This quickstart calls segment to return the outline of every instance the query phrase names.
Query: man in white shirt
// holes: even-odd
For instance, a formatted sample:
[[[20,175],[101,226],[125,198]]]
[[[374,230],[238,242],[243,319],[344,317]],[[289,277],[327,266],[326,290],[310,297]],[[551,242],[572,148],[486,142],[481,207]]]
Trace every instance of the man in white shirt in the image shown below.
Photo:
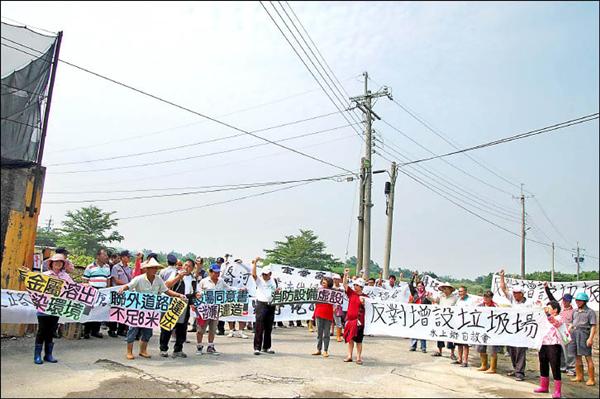
[[[220,355],[214,347],[214,337],[215,337],[218,324],[218,318],[214,320],[201,320],[197,317],[197,349],[196,354],[201,356],[203,349],[202,338],[208,327],[208,346],[206,352],[207,354]],[[196,297],[200,300],[203,290],[229,290],[233,289],[220,277],[221,270],[219,265],[215,263],[210,266],[209,271],[209,276],[203,279],[198,283]]]
[[[510,376],[514,376],[517,381],[524,381],[525,374],[527,347],[516,347],[508,346],[507,348],[510,356],[513,368],[513,370],[507,374]],[[499,271],[500,281],[500,289],[504,295],[511,303],[511,307],[520,308],[531,308],[533,303],[527,301],[520,287],[516,286],[512,288],[511,292],[508,291],[504,276],[504,271],[503,269]]]
[[[462,344],[456,343],[455,345],[458,351],[458,359],[451,363],[453,364],[457,364],[463,367],[468,367],[468,363],[469,351],[470,348],[468,344]],[[458,298],[456,301],[456,307],[464,307],[475,306],[474,302],[468,294],[466,286],[460,286],[458,290]]]
[[[251,274],[256,283],[256,306],[255,310],[256,318],[256,322],[254,342],[254,354],[259,356],[261,352],[272,354],[276,353],[271,348],[271,336],[273,325],[275,310],[275,306],[271,304],[273,297],[273,293],[279,290],[277,284],[271,276],[271,270],[269,266],[263,267],[259,277],[256,270],[257,263],[260,259],[258,256],[252,263],[252,267]]]

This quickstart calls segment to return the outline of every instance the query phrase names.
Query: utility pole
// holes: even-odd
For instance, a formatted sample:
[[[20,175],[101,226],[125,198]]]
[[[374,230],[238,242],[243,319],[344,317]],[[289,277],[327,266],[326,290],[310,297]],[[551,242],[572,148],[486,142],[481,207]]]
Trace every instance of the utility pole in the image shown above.
[[[577,265],[577,281],[579,281],[580,269],[580,263],[584,261],[584,259],[581,255],[581,252],[586,250],[582,248],[580,248],[578,241],[577,243],[576,254],[575,260]]]
[[[371,201],[372,175],[372,155],[373,151],[372,128],[372,118],[381,119],[372,109],[372,99],[385,96],[392,100],[391,93],[387,87],[383,87],[379,92],[372,93],[368,89],[368,73],[364,71],[364,95],[350,98],[364,114],[365,124],[365,136],[366,140],[364,163],[365,186],[363,207],[362,211],[364,216],[363,225],[362,264],[362,269],[364,269],[365,276],[368,276],[371,257],[370,255],[371,239],[371,209],[373,205]],[[357,259],[357,270],[359,263]]]
[[[551,277],[551,281],[553,284],[554,280],[555,260],[555,245],[553,241],[552,244],[552,262]]]
[[[385,192],[387,199],[386,209],[387,221],[386,239],[385,243],[384,254],[383,277],[384,279],[388,279],[389,275],[389,271],[391,251],[392,230],[393,222],[394,197],[395,185],[397,174],[397,169],[396,162],[392,162],[390,176],[390,182],[386,182],[384,193]]]
[[[52,227],[52,217],[51,215],[48,221],[47,230],[49,232],[50,232]]]
[[[521,193],[520,197],[512,197],[515,198],[519,198],[521,202],[522,212],[522,220],[521,243],[521,275],[522,279],[525,279],[525,248],[526,232],[528,229],[526,227],[525,198],[531,198],[531,196],[525,196],[523,192],[523,184],[521,184]]]
[[[358,239],[357,246],[356,269],[356,276],[359,276],[362,268],[363,251],[364,229],[364,207],[365,185],[365,159],[364,156],[361,160],[360,170],[359,193],[359,201],[358,224],[358,228],[357,233]]]

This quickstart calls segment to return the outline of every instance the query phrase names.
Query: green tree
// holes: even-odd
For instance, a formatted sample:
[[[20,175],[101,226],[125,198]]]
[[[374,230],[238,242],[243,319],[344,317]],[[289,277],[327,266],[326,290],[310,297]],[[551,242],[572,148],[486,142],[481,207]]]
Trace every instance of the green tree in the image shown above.
[[[35,245],[39,246],[50,247],[56,247],[58,242],[61,237],[60,231],[56,229],[50,229],[46,228],[38,227],[36,236]]]
[[[319,270],[330,270],[334,267],[342,265],[340,261],[332,255],[324,252],[326,247],[324,243],[320,241],[313,231],[300,229],[300,234],[296,236],[292,235],[286,236],[286,241],[275,241],[275,249],[264,249],[267,256],[265,260],[265,264],[274,263],[278,263],[300,268],[305,268]]]
[[[94,256],[97,249],[112,242],[120,242],[125,238],[117,232],[119,231],[110,231],[119,224],[111,216],[116,212],[103,212],[100,208],[92,206],[73,211],[68,211],[60,229],[61,235],[57,243],[60,246],[64,246],[74,253],[83,255]]]

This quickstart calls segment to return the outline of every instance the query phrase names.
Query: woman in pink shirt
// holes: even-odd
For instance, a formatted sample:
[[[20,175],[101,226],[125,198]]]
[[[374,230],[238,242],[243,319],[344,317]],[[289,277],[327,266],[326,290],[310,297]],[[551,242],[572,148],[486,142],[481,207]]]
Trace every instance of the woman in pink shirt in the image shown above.
[[[34,361],[35,364],[43,364],[44,360],[50,363],[55,363],[58,361],[52,356],[53,348],[53,338],[58,326],[59,317],[49,315],[39,312],[37,313],[38,321],[38,329],[35,340]],[[42,274],[63,280],[68,283],[75,283],[65,270],[66,259],[63,254],[55,254],[48,262],[48,270]],[[42,361],[41,352],[45,344],[45,355]]]
[[[551,367],[554,380],[554,390],[552,398],[561,398],[561,377],[560,364],[562,353],[562,339],[559,329],[563,324],[562,318],[559,314],[561,310],[560,304],[556,301],[550,301],[544,310],[551,325],[549,332],[545,335],[542,342],[542,346],[539,352],[540,374],[540,386],[533,391],[536,393],[545,393],[549,392],[549,370]]]

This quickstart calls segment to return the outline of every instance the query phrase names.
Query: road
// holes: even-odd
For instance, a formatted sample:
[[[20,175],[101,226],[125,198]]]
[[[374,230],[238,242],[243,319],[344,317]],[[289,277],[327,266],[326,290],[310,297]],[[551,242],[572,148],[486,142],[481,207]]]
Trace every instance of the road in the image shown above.
[[[517,382],[506,375],[511,360],[504,355],[499,355],[499,374],[489,375],[476,371],[475,367],[463,368],[450,364],[447,351],[442,358],[429,356],[435,348],[435,342],[428,341],[428,353],[408,352],[409,340],[385,337],[365,337],[364,365],[342,362],[346,347],[344,343],[331,342],[329,359],[310,355],[315,348],[315,334],[309,333],[306,328],[274,329],[273,347],[277,354],[255,356],[252,351],[252,334],[248,340],[216,336],[216,346],[221,356],[195,355],[195,333],[188,333],[189,344],[185,344],[186,359],[160,358],[158,350],[158,335],[156,331],[150,342],[151,360],[138,357],[136,344],[136,360],[129,361],[125,357],[125,342],[120,338],[110,338],[83,340],[55,339],[55,355],[60,363],[37,365],[33,364],[33,338],[1,339],[1,397],[173,397],[344,397],[475,397],[550,398],[551,394],[533,394],[538,375],[537,351],[530,351],[526,382]],[[597,397],[598,388],[568,382],[565,377],[563,397]],[[478,365],[478,359],[473,361],[473,366]]]

